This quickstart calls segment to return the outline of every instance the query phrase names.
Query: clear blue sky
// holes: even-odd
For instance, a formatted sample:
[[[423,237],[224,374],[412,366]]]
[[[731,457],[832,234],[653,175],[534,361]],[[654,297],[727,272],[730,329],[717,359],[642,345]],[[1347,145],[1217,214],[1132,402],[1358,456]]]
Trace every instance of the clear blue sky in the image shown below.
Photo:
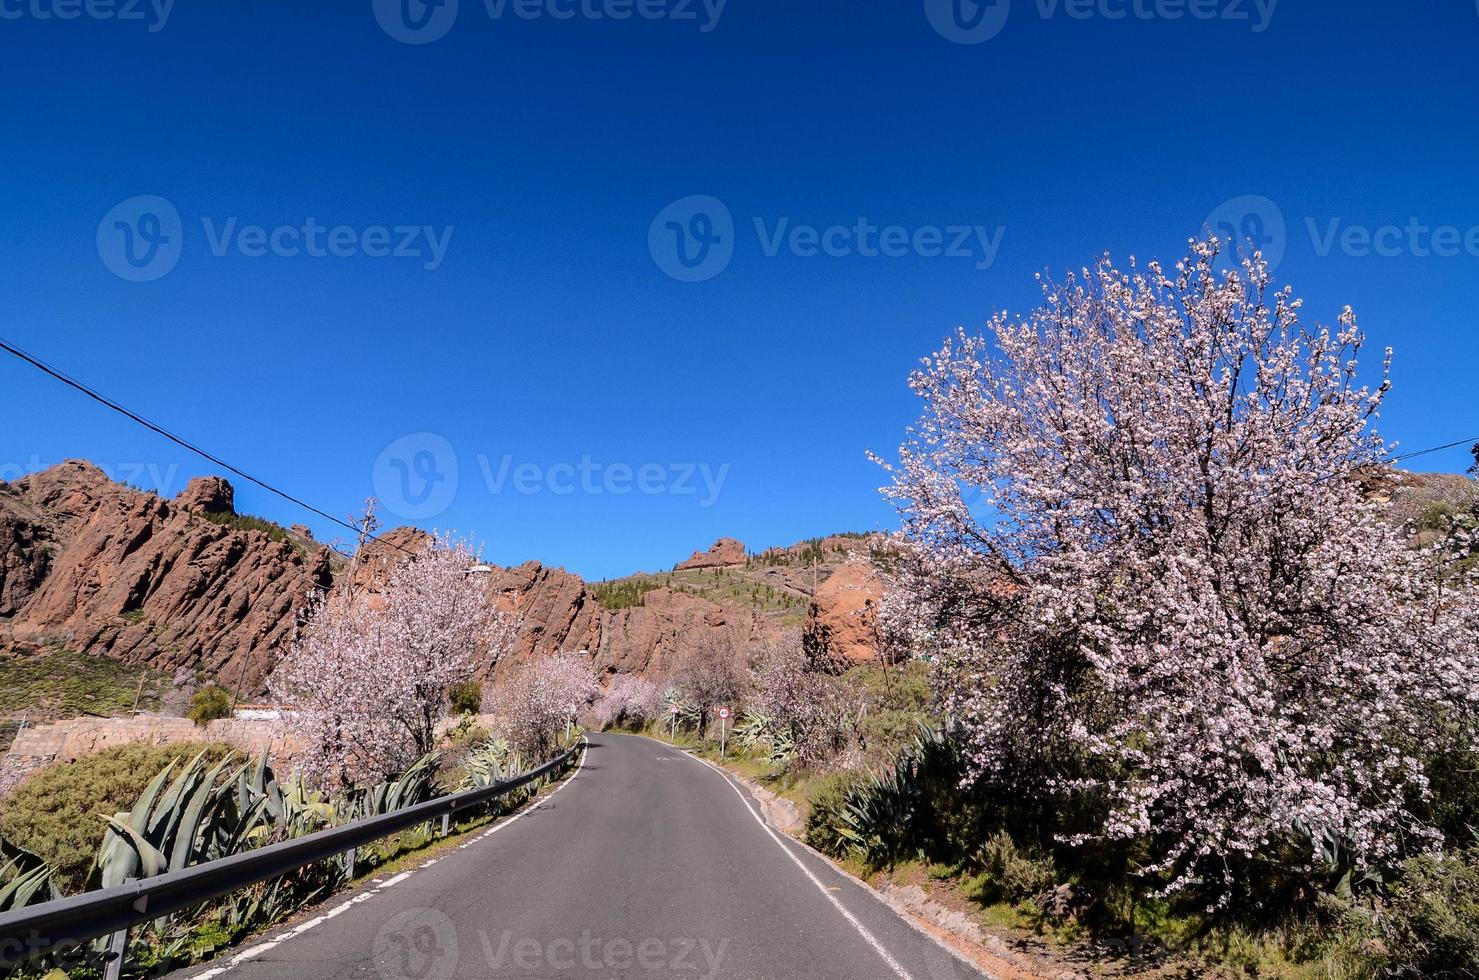
[[[1479,134],[1479,11],[1467,0],[1414,4],[1282,0],[1268,17],[1252,0],[1018,1],[996,7],[900,0],[855,3],[729,0],[717,21],[700,0],[640,0],[657,19],[589,16],[637,9],[639,0],[559,0],[527,18],[508,0],[461,0],[454,22],[436,8],[412,45],[395,2],[255,3],[177,0],[162,20],[150,0],[137,5],[144,20],[56,17],[70,0],[0,0],[2,334],[158,421],[338,515],[378,488],[421,499],[418,474],[437,477],[418,524],[474,532],[501,564],[536,558],[596,577],[665,567],[724,533],[759,547],[837,530],[894,526],[865,450],[892,451],[918,407],[904,385],[911,366],[958,323],[977,328],[995,308],[1022,309],[1035,299],[1034,272],[1081,265],[1102,251],[1172,258],[1223,202],[1251,194],[1268,200],[1232,210],[1286,228],[1281,272],[1322,319],[1353,303],[1374,345],[1396,348],[1395,389],[1381,427],[1410,450],[1479,433],[1479,231]],[[171,492],[211,467],[7,358],[0,366],[0,477],[77,456]],[[766,255],[775,227],[855,225],[904,228],[904,256],[810,255],[806,237]],[[682,198],[716,197],[732,217],[731,254],[689,271],[661,249],[677,235],[724,233]],[[308,221],[349,227],[338,255],[314,256],[222,235],[248,225],[300,229]],[[335,537],[335,529],[250,486],[238,486],[238,508]],[[400,255],[379,256],[378,226],[429,226]],[[179,260],[153,281],[131,281],[121,248],[126,228],[146,275]],[[1412,219],[1444,231],[1445,257],[1405,230]],[[1459,449],[1420,460],[1424,469],[1462,470],[1468,456]],[[955,225],[984,230],[961,244],[969,256],[924,254],[952,244]],[[1395,255],[1361,255],[1363,228]],[[443,461],[448,447],[460,465],[454,491]]]

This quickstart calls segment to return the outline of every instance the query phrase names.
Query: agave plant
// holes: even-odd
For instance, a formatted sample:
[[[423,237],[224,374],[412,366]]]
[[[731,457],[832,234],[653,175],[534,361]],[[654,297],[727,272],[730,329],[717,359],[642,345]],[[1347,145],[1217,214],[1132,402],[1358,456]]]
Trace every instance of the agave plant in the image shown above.
[[[669,688],[662,695],[663,712],[670,716],[676,716],[679,722],[686,725],[697,725],[701,717],[701,708],[696,702],[686,698],[675,688]]]
[[[52,868],[39,856],[25,849],[0,839],[0,858],[4,863],[0,865],[0,914],[59,897]]]
[[[347,822],[393,812],[431,799],[435,794],[434,784],[440,753],[434,751],[423,756],[401,775],[350,795],[339,809],[340,822]]]
[[[233,762],[231,755],[207,769],[204,751],[175,773],[176,765],[172,762],[153,779],[130,811],[111,816],[90,879],[90,887],[112,887],[130,878],[146,878],[239,850],[247,817],[224,808],[223,801],[235,802],[235,797],[224,792],[234,780],[221,781],[221,776]]]
[[[522,762],[517,753],[512,752],[506,740],[495,737],[483,742],[468,752],[463,763],[465,772],[459,788],[463,790],[486,788],[510,777],[521,770]]]
[[[920,852],[923,819],[926,802],[920,771],[931,757],[938,758],[937,753],[950,750],[952,745],[947,731],[934,729],[922,723],[912,743],[896,756],[891,766],[881,772],[870,772],[862,782],[848,791],[841,809],[841,822],[835,830],[860,856],[875,866],[893,865]]]

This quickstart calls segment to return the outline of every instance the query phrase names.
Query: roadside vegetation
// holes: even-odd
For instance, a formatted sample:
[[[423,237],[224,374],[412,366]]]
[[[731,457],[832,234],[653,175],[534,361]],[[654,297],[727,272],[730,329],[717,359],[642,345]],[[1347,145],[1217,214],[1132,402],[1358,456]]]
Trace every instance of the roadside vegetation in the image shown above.
[[[173,680],[170,674],[144,668],[127,666],[109,658],[82,654],[59,647],[47,647],[32,653],[22,653],[0,657],[0,711],[12,716],[26,715],[33,720],[89,714],[107,715],[127,713],[135,709],[158,711],[165,695],[172,689]]]
[[[958,333],[910,379],[925,409],[888,471],[902,519],[877,630],[889,669],[814,663],[795,641],[734,653],[746,680],[724,693],[738,717],[729,742],[732,765],[804,805],[806,842],[874,880],[918,884],[980,924],[1105,973],[1300,977],[1479,976],[1479,588],[1474,503],[1434,505],[1411,527],[1397,527],[1384,508],[1388,452],[1371,425],[1389,388],[1384,369],[1357,373],[1362,336],[1349,309],[1329,328],[1303,323],[1300,305],[1256,257],[1221,273],[1215,243],[1199,243],[1175,270],[1097,267],[1044,287],[1043,306],[1023,319],[996,317],[987,338]],[[700,685],[678,670],[657,690],[630,688],[602,719],[715,750],[711,668]]]
[[[598,690],[588,658],[572,656],[518,663],[485,690],[473,677],[475,666],[504,657],[515,634],[468,571],[477,556],[462,543],[445,538],[391,569],[374,587],[323,595],[314,604],[296,645],[276,677],[279,698],[295,707],[286,723],[302,750],[289,773],[280,773],[266,754],[249,759],[221,744],[124,745],[38,771],[0,803],[0,912],[200,864],[395,810],[455,791],[489,787],[540,764],[574,743],[582,734],[574,719]],[[132,930],[124,976],[146,976],[198,962],[325,898],[360,877],[437,846],[435,827],[406,831],[329,860]],[[11,972],[17,977],[100,977],[106,954],[106,938],[31,961]],[[190,716],[200,723],[230,714],[230,692],[209,685],[195,692]],[[540,789],[532,783],[461,819],[463,828],[479,825],[521,806]],[[491,727],[478,727],[470,711],[491,705]],[[449,730],[443,719],[463,711]]]

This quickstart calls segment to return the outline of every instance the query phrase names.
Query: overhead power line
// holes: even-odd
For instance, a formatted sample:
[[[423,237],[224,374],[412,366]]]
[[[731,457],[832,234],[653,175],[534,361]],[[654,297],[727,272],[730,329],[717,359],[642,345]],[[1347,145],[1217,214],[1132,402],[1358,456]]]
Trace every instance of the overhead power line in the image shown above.
[[[0,348],[51,377],[75,389],[95,401],[232,473],[289,502],[369,540],[386,543],[414,556],[413,552],[393,541],[384,540],[301,499],[249,473],[155,423],[1,337]]]
[[[1466,445],[1472,445],[1479,446],[1479,435],[1465,439],[1462,439],[1442,445],[1395,456],[1390,461],[1394,462],[1412,458],[1443,450]]]
[[[412,551],[393,541],[385,540],[331,514],[249,473],[162,427],[1,337],[0,348],[51,377],[79,391],[95,401],[215,464],[289,502],[369,540],[385,543],[414,556]],[[1444,450],[1470,444],[1479,445],[1479,435],[1395,456],[1388,461],[1393,463]]]

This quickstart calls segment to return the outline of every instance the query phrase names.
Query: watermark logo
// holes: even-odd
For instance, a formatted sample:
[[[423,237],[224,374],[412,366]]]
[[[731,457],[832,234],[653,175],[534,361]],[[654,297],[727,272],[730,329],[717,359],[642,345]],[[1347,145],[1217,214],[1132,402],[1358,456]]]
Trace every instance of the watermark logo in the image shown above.
[[[456,926],[444,912],[430,908],[413,908],[402,911],[387,921],[377,933],[372,946],[373,961],[378,975],[386,980],[435,980],[453,976],[459,957]]]
[[[446,511],[456,497],[459,479],[458,458],[450,442],[442,436],[432,433],[423,432],[405,435],[383,449],[372,466],[372,483],[375,494],[390,512],[404,519],[417,520],[435,517]]]
[[[905,257],[971,259],[977,271],[988,269],[995,262],[1006,227],[999,225],[962,224],[906,226],[876,223],[865,216],[846,223],[819,225],[793,221],[788,215],[771,220],[759,215],[751,220],[760,254],[773,259],[784,253],[797,258],[901,258]],[[714,278],[727,268],[735,250],[737,235],[731,212],[719,199],[706,195],[693,195],[674,201],[661,210],[648,228],[648,248],[657,267],[675,280],[697,282]]]
[[[735,244],[735,229],[731,213],[722,201],[710,195],[691,195],[672,202],[662,209],[650,224],[648,235],[649,252],[657,266],[670,277],[683,282],[700,282],[714,278],[727,267],[733,255]]]
[[[1005,27],[1010,11],[1010,0],[924,0],[926,16],[934,30],[947,40],[964,45],[980,44],[997,36]]]
[[[1249,24],[1252,33],[1261,33],[1269,27],[1279,0],[1031,0],[1038,18],[1046,21],[1061,17],[1079,21],[1096,18],[1108,21],[1177,21],[1185,19]],[[942,37],[957,44],[972,45],[992,39],[1005,27],[1010,11],[1010,0],[923,0],[928,21]]]
[[[440,39],[448,33],[457,19],[460,0],[373,0],[373,11],[377,22],[384,32],[393,39],[402,43],[416,45],[431,43]]]
[[[635,465],[623,462],[602,462],[586,454],[575,462],[558,462],[547,465],[527,461],[518,463],[510,453],[495,461],[485,454],[478,454],[477,460],[488,493],[498,495],[510,490],[521,495],[550,494],[556,496],[576,494],[625,496],[634,492],[647,496],[698,496],[698,507],[706,509],[717,503],[730,471],[730,463],[715,465],[705,462],[648,462]]]
[[[241,222],[235,215],[222,218],[202,216],[201,229],[209,255],[220,259],[232,254],[245,258],[277,257],[342,258],[365,257],[416,261],[429,273],[440,268],[445,259],[456,227],[415,224],[329,225],[311,215],[299,222],[268,225]],[[182,253],[185,231],[178,209],[166,199],[155,195],[140,195],[117,204],[101,219],[96,234],[97,252],[108,269],[126,281],[141,282],[156,280],[172,272]]]
[[[1257,251],[1261,253],[1270,270],[1276,269],[1285,256],[1288,242],[1286,222],[1282,211],[1276,203],[1267,197],[1249,194],[1229,199],[1213,210],[1203,222],[1203,228],[1222,241],[1223,249],[1218,258],[1217,266],[1225,271],[1241,267],[1242,260]]]
[[[120,278],[134,282],[153,281],[167,275],[179,261],[183,246],[183,228],[179,212],[171,202],[157,195],[139,195],[122,201],[109,210],[99,223],[96,234],[97,251],[105,266]]]
[[[483,0],[482,5],[489,21],[502,21],[506,19],[567,21],[577,19],[589,21],[665,20],[680,23],[689,22],[697,24],[700,33],[711,33],[718,25],[728,0]],[[449,32],[457,18],[458,0],[373,0],[374,14],[383,31],[394,40],[409,44],[425,44],[441,39]]]
[[[110,20],[145,23],[149,33],[156,33],[164,29],[168,22],[175,0],[0,0],[0,20],[70,21],[82,18],[100,21]]]

